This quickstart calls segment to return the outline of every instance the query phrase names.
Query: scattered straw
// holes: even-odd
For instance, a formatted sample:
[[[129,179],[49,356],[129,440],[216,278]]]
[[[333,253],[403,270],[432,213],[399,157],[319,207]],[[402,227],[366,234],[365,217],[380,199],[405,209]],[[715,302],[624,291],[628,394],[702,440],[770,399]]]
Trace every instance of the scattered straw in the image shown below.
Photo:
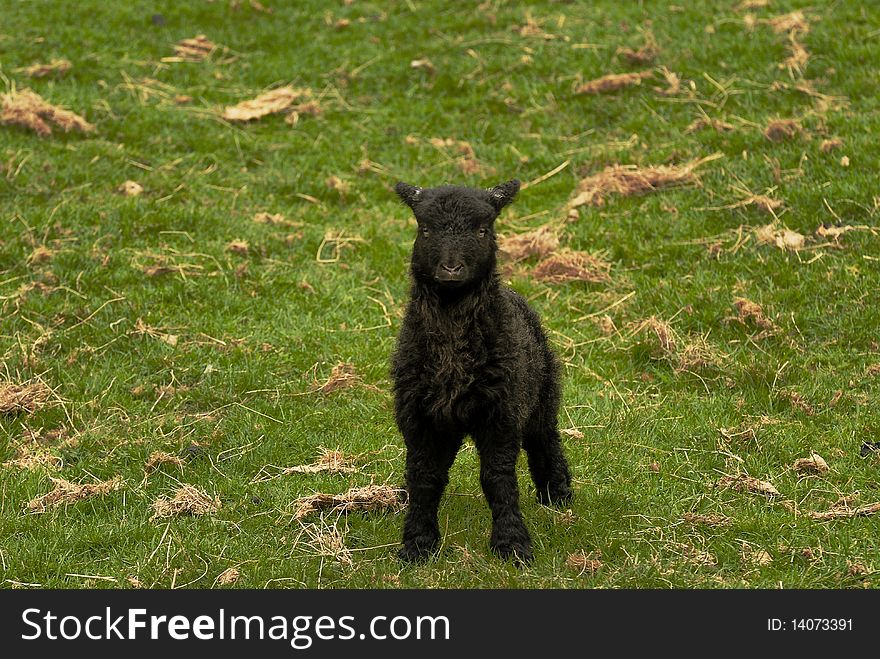
[[[569,208],[575,208],[587,204],[595,206],[602,206],[607,195],[615,194],[627,196],[652,192],[666,188],[699,183],[699,178],[695,170],[703,164],[721,157],[720,153],[693,161],[680,166],[666,165],[640,167],[635,165],[613,165],[581,181],[578,186],[576,195],[569,203]]]
[[[286,475],[292,473],[305,473],[309,474],[320,473],[352,473],[358,471],[353,465],[354,461],[352,457],[344,454],[338,450],[331,450],[324,448],[320,448],[321,453],[318,458],[314,463],[294,466],[286,468],[282,471],[282,475]]]
[[[288,85],[264,93],[251,100],[242,102],[234,106],[227,106],[223,114],[224,119],[232,121],[251,121],[269,115],[285,111],[297,100],[312,93],[307,89],[301,89]]]
[[[29,88],[0,95],[0,124],[19,125],[30,129],[43,137],[51,135],[52,130],[48,122],[53,123],[65,132],[76,130],[83,132],[92,132],[95,127],[80,116],[61,107],[50,104]]]
[[[609,74],[587,82],[579,86],[575,90],[575,94],[598,94],[611,92],[633,86],[640,85],[642,80],[650,77],[653,75],[651,71],[643,71],[642,72],[615,74]]]
[[[762,8],[768,6],[770,0],[744,0],[738,5],[737,10],[741,11],[745,11]]]
[[[583,574],[592,574],[601,569],[603,565],[599,557],[601,554],[595,552],[587,555],[583,550],[579,552],[570,554],[567,558],[566,562],[566,566],[579,571],[579,576]]]
[[[377,391],[381,390],[377,387],[365,384],[362,379],[357,373],[353,364],[344,362],[334,366],[328,379],[323,383],[314,382],[312,390],[324,394],[328,394],[339,390],[352,388],[358,386]]]
[[[123,483],[121,476],[116,476],[109,480],[91,484],[79,484],[70,482],[62,478],[50,478],[54,485],[53,490],[28,502],[25,507],[30,511],[36,513],[43,513],[49,508],[73,503],[97,496],[101,496],[120,489]]]
[[[532,276],[535,280],[555,284],[564,283],[574,281],[581,281],[593,283],[602,283],[610,281],[610,264],[601,258],[584,252],[574,251],[565,249],[540,261],[532,271]]]
[[[376,485],[372,484],[364,487],[353,488],[342,494],[332,494],[318,493],[296,499],[294,517],[299,520],[317,511],[326,510],[337,512],[363,511],[367,512],[391,510],[398,510],[401,506],[401,490],[393,488],[387,485]]]
[[[775,119],[768,122],[763,133],[764,137],[773,142],[780,142],[784,140],[790,139],[802,133],[803,129],[799,122],[793,119]]]
[[[880,502],[869,504],[854,508],[850,508],[847,502],[843,502],[831,507],[828,511],[815,511],[809,513],[811,518],[822,521],[871,515],[880,512]]]
[[[294,126],[298,123],[301,116],[307,116],[316,117],[323,114],[323,108],[318,100],[313,99],[292,106],[289,113],[285,118],[285,123]]]
[[[202,515],[214,513],[220,509],[221,503],[218,496],[212,498],[205,492],[192,485],[187,484],[176,490],[172,498],[162,497],[158,498],[153,504],[154,513],[150,519],[154,519],[186,514],[197,515]]]
[[[163,61],[176,60],[195,62],[203,61],[210,57],[217,47],[214,43],[209,40],[204,34],[200,34],[192,38],[182,39],[174,48],[177,58],[163,58]]]
[[[9,382],[0,382],[0,414],[32,413],[45,406],[49,399],[52,390],[42,382],[38,380],[23,385],[19,385]]]
[[[802,473],[821,474],[829,471],[829,467],[826,461],[819,455],[815,453],[811,453],[810,457],[797,459],[792,466],[795,472]]]
[[[638,335],[652,337],[657,341],[651,352],[656,356],[665,356],[675,353],[678,347],[675,335],[670,324],[652,315],[652,316],[637,324],[631,332],[631,336]]]
[[[792,77],[796,75],[802,75],[811,56],[802,43],[797,40],[795,33],[791,33],[789,37],[788,50],[790,54],[778,67],[787,69]]]
[[[732,519],[724,515],[711,513],[707,514],[686,513],[681,517],[685,522],[697,526],[719,527],[728,526],[732,523]]]
[[[556,230],[549,226],[542,226],[529,232],[501,237],[498,242],[499,249],[510,261],[519,262],[534,256],[543,258],[553,253],[559,246],[559,240]]]
[[[143,193],[144,189],[140,184],[134,181],[128,180],[119,185],[117,189],[117,193],[126,196],[138,196]]]
[[[666,88],[654,87],[654,91],[663,96],[673,96],[679,94],[681,90],[681,80],[679,76],[665,67],[661,67],[660,72],[663,76],[667,86]]]
[[[166,452],[160,451],[153,451],[150,455],[144,465],[144,471],[147,475],[152,472],[162,465],[166,464],[170,464],[182,467],[185,465],[184,460],[177,456],[172,455]]]
[[[756,565],[763,566],[772,564],[773,560],[772,556],[765,550],[758,548],[752,548],[748,543],[743,542],[741,546],[741,555],[744,562]]]
[[[843,140],[839,138],[832,138],[823,140],[820,145],[820,152],[827,153],[839,148],[843,145]]]
[[[810,28],[810,21],[800,9],[787,14],[781,15],[761,21],[770,25],[774,32],[778,34],[787,32],[790,33],[796,32],[807,33]]]
[[[690,544],[673,542],[668,545],[669,549],[677,553],[686,562],[692,565],[703,567],[713,567],[717,565],[717,559],[711,553],[699,549]]]
[[[37,63],[19,70],[32,78],[42,78],[53,74],[62,75],[66,74],[72,67],[71,62],[65,59],[55,59],[47,63]]]
[[[734,476],[724,476],[718,481],[718,486],[727,489],[733,489],[742,492],[758,494],[773,498],[774,497],[781,496],[779,492],[770,482],[757,479],[741,473]]]
[[[720,354],[703,336],[699,336],[686,342],[676,356],[673,369],[677,372],[694,372],[721,368],[725,355]]]

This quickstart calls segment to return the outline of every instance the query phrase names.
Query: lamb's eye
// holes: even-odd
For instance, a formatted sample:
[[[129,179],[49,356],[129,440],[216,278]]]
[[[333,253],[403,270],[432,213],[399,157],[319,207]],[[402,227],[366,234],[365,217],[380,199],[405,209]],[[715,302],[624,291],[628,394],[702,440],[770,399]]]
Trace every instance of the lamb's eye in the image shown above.
[[[478,235],[480,238],[484,238],[487,234],[487,229],[484,227],[480,227],[478,230]]]
[[[430,233],[428,228],[424,227],[421,230],[421,234],[425,237],[427,237],[429,234]]]

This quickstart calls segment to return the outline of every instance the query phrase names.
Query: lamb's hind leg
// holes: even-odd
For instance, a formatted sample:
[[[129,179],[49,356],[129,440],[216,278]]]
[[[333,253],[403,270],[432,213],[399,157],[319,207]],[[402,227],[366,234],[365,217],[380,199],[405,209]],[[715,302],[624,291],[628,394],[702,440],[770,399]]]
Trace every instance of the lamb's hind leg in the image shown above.
[[[407,447],[405,480],[408,497],[408,506],[403,533],[403,546],[399,552],[400,558],[407,561],[416,561],[424,559],[437,548],[440,538],[437,515],[441,498],[448,481],[449,470],[461,445],[463,437],[448,438],[435,436],[413,438],[405,437]]]
[[[480,482],[492,514],[492,529],[490,541],[490,548],[503,558],[513,558],[518,561],[530,563],[533,558],[531,540],[521,514],[519,503],[519,493],[515,467],[520,448],[517,435],[512,432],[491,432],[474,437],[481,460]]]
[[[537,414],[527,426],[524,436],[524,448],[527,453],[530,472],[535,485],[539,502],[545,505],[559,505],[567,503],[572,498],[570,471],[562,447],[558,431],[554,424]]]

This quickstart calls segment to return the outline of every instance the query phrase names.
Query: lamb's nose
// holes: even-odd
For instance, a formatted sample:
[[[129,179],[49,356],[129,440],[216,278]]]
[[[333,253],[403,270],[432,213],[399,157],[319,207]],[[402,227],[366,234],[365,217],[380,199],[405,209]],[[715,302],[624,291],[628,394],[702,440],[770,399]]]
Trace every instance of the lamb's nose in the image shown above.
[[[459,264],[454,266],[450,266],[443,263],[442,268],[448,273],[453,275],[458,274],[463,270],[463,264]]]

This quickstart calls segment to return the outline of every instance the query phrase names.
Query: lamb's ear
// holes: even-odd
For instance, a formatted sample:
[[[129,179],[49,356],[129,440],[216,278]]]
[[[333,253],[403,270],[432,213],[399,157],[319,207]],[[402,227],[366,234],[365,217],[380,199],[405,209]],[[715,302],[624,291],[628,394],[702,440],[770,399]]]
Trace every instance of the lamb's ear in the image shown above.
[[[490,201],[497,211],[499,211],[508,204],[512,202],[520,188],[520,180],[514,179],[489,189]]]
[[[422,188],[405,183],[401,181],[396,184],[395,189],[396,192],[403,202],[407,204],[411,208],[413,208],[415,203],[419,200],[422,192]]]

